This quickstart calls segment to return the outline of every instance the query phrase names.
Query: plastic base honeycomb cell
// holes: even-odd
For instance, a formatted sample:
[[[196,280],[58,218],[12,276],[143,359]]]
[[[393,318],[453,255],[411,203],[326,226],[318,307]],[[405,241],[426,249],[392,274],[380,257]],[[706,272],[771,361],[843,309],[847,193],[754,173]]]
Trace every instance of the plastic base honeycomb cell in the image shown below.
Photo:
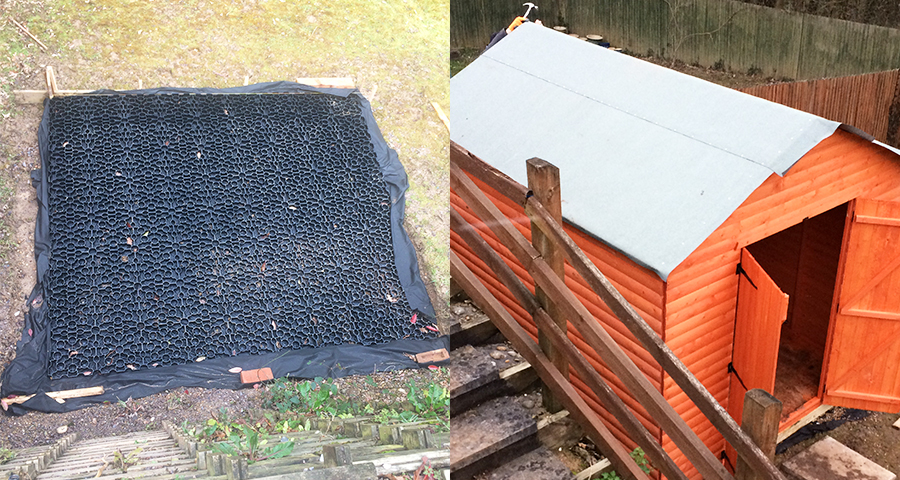
[[[59,97],[49,100],[49,157],[46,161],[50,239],[49,269],[43,288],[50,319],[49,374],[52,379],[121,372],[200,361],[209,358],[343,344],[372,345],[403,338],[420,339],[435,336],[412,319],[414,314],[398,278],[391,235],[391,201],[357,97],[313,93],[217,95],[162,94]]]

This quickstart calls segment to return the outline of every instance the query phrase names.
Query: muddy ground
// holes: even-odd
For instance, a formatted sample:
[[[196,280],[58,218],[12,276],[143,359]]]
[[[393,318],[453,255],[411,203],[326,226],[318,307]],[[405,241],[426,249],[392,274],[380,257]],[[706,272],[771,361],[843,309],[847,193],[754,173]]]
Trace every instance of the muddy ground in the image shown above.
[[[298,2],[275,0],[140,2],[125,0],[4,0],[0,5],[0,370],[15,357],[15,343],[21,335],[25,298],[35,284],[33,237],[36,202],[28,174],[39,165],[36,134],[43,107],[15,104],[9,96],[12,89],[45,89],[44,66],[54,66],[59,89],[134,89],[141,86],[219,87],[240,86],[248,76],[250,83],[310,77],[350,77],[371,102],[375,116],[388,144],[398,152],[410,178],[405,226],[417,250],[423,277],[440,320],[448,313],[449,272],[447,131],[430,104],[435,101],[449,114],[447,75],[447,0],[370,2],[349,0],[338,6],[325,0]],[[87,436],[108,435],[158,426],[160,420],[202,420],[222,406],[238,411],[258,406],[259,392],[253,390],[223,391],[192,389],[138,399],[135,413],[113,404],[61,415],[31,414],[16,419],[0,415],[0,446],[20,447],[45,443],[57,437],[56,428],[65,424]],[[440,372],[418,370],[382,374],[386,385],[401,385],[409,377],[418,381],[442,380]],[[46,51],[6,19],[12,18],[23,25],[47,47]],[[351,377],[342,382],[365,393],[364,377]],[[403,392],[388,388],[386,397],[402,398]]]

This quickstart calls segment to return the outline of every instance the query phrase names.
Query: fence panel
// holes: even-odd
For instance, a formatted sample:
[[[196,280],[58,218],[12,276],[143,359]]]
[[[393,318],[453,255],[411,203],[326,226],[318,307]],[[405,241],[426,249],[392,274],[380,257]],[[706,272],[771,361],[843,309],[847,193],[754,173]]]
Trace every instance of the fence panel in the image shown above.
[[[554,0],[541,4],[537,16],[549,26],[557,25],[559,17],[573,32],[602,34],[613,44],[639,54],[651,53],[709,67],[721,61],[731,70],[746,72],[752,69],[769,76],[799,79],[822,78],[887,70],[900,67],[900,30],[787,11],[730,0]],[[453,0],[451,8],[451,46],[456,47],[483,48],[490,34],[504,27],[522,11],[521,2],[508,0]]]

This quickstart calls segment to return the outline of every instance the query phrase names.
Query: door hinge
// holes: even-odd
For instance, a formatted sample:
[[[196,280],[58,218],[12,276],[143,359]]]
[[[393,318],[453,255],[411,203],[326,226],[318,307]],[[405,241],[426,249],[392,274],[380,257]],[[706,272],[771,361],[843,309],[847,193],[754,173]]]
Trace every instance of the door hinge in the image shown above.
[[[743,269],[742,265],[743,264],[739,262],[737,265],[736,270],[736,275],[743,275],[748,281],[754,289],[758,289],[758,288],[749,276],[747,272]]]

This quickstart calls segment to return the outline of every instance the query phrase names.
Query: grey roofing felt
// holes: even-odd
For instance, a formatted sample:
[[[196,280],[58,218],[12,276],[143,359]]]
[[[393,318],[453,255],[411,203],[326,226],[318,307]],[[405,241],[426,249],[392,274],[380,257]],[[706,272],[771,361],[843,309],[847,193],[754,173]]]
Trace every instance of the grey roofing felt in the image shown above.
[[[833,133],[840,124],[720,86],[584,42],[534,24],[524,24],[451,79],[452,140],[522,184],[527,184],[525,160],[537,156],[560,167],[564,218],[666,278],[687,257],[771,174],[784,175],[808,150]]]

